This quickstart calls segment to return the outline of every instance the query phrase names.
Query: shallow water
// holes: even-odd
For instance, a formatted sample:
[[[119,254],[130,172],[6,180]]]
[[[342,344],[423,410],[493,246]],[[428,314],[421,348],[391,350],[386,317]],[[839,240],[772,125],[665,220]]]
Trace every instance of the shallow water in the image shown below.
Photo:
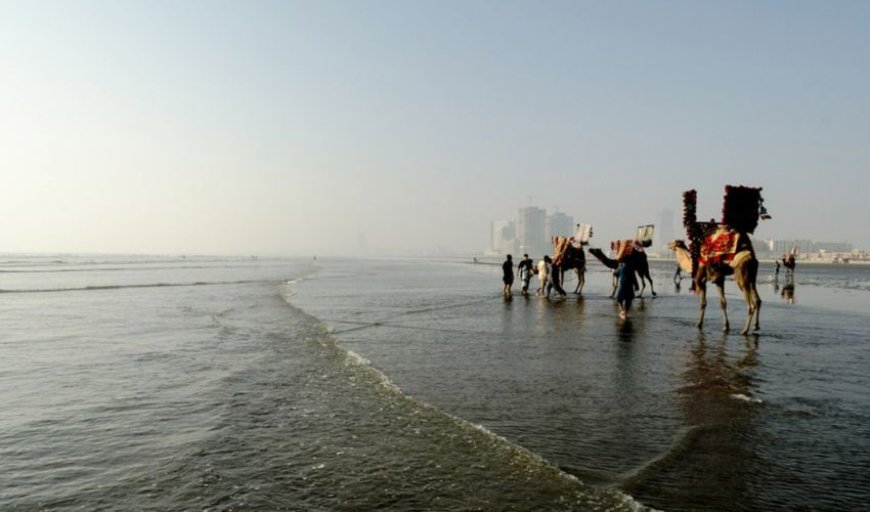
[[[636,300],[629,322],[619,322],[610,295],[610,275],[597,268],[590,272],[583,299],[551,300],[515,296],[507,303],[498,295],[499,267],[482,265],[461,268],[399,262],[372,262],[362,271],[336,263],[300,285],[298,305],[332,325],[341,346],[365,355],[407,394],[485,427],[534,452],[590,485],[624,490],[645,504],[668,510],[848,510],[864,507],[870,492],[863,479],[870,467],[868,379],[868,325],[868,290],[847,286],[870,275],[865,267],[811,269],[797,275],[791,302],[781,296],[784,275],[775,287],[772,268],[761,268],[762,332],[755,337],[721,333],[721,312],[712,287],[705,327],[700,332],[692,324],[698,312],[697,298],[688,291],[688,281],[675,291],[672,263],[653,263],[653,275],[658,285],[658,298]],[[726,284],[731,323],[738,332],[747,314],[741,296],[730,281]],[[843,301],[850,303],[848,311],[837,311]],[[347,294],[347,289],[368,291],[364,294]]]
[[[319,261],[53,255],[0,255],[0,401],[0,510],[633,510],[645,505],[665,510],[857,510],[870,500],[865,476],[870,469],[868,375],[867,269],[859,267],[799,267],[791,304],[772,283],[772,269],[762,268],[762,334],[748,337],[722,333],[718,301],[711,300],[704,330],[692,327],[699,304],[687,290],[674,291],[671,263],[653,263],[659,298],[636,300],[629,323],[617,321],[607,273],[595,268],[581,300],[501,299],[498,267],[460,262],[323,260]],[[728,282],[731,323],[739,327],[746,315],[742,299]]]

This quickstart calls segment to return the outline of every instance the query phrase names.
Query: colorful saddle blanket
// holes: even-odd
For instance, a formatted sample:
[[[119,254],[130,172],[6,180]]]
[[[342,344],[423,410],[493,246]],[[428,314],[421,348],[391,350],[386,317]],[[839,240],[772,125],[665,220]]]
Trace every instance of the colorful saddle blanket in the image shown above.
[[[636,240],[628,239],[616,240],[611,242],[611,250],[613,251],[615,260],[620,261],[629,256],[634,251],[644,252],[643,245]]]
[[[560,236],[552,237],[552,242],[554,247],[552,257],[553,263],[558,266],[561,266],[566,254],[574,239]]]
[[[739,235],[736,231],[726,227],[721,226],[713,231],[705,234],[699,257],[700,262],[705,265],[709,263],[726,263],[730,264],[734,258],[737,251],[737,246]]]

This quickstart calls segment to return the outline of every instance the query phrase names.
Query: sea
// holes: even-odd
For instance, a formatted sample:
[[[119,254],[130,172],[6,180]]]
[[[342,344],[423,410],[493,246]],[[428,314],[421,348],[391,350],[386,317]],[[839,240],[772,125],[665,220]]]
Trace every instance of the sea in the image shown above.
[[[763,262],[757,283],[763,301],[759,334],[740,335],[747,308],[732,279],[725,283],[731,330],[724,333],[718,293],[710,286],[705,324],[696,328],[699,302],[686,280],[674,282],[674,262],[652,261],[656,297],[649,288],[634,302],[627,321],[618,320],[609,271],[592,260],[582,295],[574,294],[575,278],[567,277],[568,297],[501,296],[501,266],[467,259],[376,259],[0,254],[0,510],[5,511],[790,511],[870,511],[870,266],[801,264],[791,282]]]

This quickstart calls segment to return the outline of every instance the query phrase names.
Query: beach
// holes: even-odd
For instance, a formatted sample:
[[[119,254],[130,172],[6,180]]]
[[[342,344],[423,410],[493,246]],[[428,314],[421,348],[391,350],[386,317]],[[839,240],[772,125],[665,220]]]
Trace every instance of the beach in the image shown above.
[[[759,335],[739,335],[747,309],[732,280],[726,284],[732,332],[721,333],[721,313],[712,287],[704,329],[694,327],[699,305],[686,280],[675,290],[672,262],[651,263],[658,297],[636,299],[627,322],[617,320],[608,271],[591,261],[583,298],[552,299],[500,296],[500,268],[461,260],[387,259],[278,259],[4,255],[0,260],[0,314],[5,332],[0,344],[0,397],[5,405],[0,432],[0,510],[583,510],[858,510],[870,500],[864,477],[870,470],[868,375],[870,267],[799,266],[789,300],[771,265],[762,264],[758,285],[763,302]]]

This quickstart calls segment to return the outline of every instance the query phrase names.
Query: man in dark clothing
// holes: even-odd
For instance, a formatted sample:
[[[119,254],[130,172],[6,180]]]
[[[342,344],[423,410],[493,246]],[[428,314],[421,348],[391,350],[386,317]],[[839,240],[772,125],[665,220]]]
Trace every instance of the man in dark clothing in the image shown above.
[[[567,294],[561,286],[562,274],[562,270],[560,266],[553,263],[551,267],[550,277],[550,281],[547,286],[546,294],[549,299],[550,291],[554,289],[561,297],[565,297]]]
[[[511,295],[511,291],[510,289],[513,283],[514,277],[513,268],[512,257],[509,253],[506,257],[506,261],[502,263],[503,273],[503,281],[504,285],[503,289],[503,293],[506,297]]]
[[[522,295],[527,296],[531,277],[533,270],[533,263],[528,254],[524,254],[524,257],[519,264],[517,270],[522,283],[522,289],[521,291]]]

